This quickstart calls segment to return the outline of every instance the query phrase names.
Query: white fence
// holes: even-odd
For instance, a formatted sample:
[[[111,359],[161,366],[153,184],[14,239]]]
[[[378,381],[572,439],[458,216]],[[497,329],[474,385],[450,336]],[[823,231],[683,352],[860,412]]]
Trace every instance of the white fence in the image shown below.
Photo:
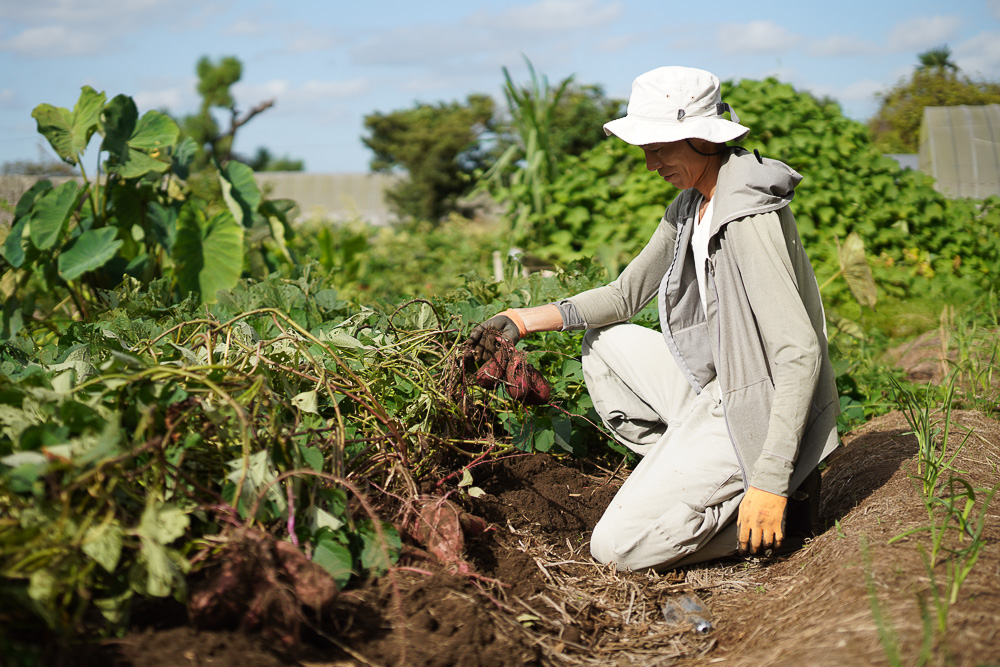
[[[359,220],[376,225],[387,225],[398,220],[385,203],[385,191],[398,181],[399,177],[380,174],[350,173],[316,174],[301,172],[263,172],[257,174],[258,183],[268,198],[288,198],[297,202],[300,209],[299,221],[308,220],[322,220],[336,222]],[[0,175],[0,199],[5,200],[11,209],[15,206],[20,196],[41,178],[34,176]],[[0,205],[0,222],[10,224],[13,214],[4,207]],[[48,179],[57,184],[69,179],[65,177],[55,177]]]

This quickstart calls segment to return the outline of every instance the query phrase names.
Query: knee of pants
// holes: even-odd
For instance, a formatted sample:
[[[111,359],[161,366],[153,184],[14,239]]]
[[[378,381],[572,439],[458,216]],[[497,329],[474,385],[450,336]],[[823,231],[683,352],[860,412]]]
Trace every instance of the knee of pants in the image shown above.
[[[629,540],[622,539],[631,536],[623,535],[607,522],[598,522],[591,536],[590,547],[592,557],[600,563],[605,565],[613,563],[618,571],[642,569],[642,565],[630,558],[630,553],[623,550]]]
[[[602,564],[607,564],[614,561],[615,550],[613,545],[614,537],[612,531],[606,528],[604,522],[598,522],[592,533],[590,543],[590,549],[592,557]]]
[[[584,334],[582,342],[582,354],[581,361],[585,371],[599,374],[606,368],[605,363],[602,359],[602,350],[605,346],[601,339],[602,333],[620,325],[611,325],[609,326],[593,329],[588,329]]]

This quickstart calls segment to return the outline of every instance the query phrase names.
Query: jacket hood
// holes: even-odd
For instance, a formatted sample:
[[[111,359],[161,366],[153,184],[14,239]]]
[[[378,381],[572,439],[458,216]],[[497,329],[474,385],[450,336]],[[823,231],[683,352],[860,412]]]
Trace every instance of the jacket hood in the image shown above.
[[[756,154],[737,147],[726,158],[720,170],[716,189],[712,230],[712,236],[724,225],[739,218],[778,210],[788,205],[794,196],[794,189],[802,179],[801,175],[780,161],[767,158],[759,158]]]

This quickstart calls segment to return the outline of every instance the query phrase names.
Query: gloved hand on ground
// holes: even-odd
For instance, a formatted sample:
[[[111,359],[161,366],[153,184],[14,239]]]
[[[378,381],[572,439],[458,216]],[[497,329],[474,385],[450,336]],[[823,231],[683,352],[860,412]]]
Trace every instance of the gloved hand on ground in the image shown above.
[[[781,547],[784,537],[784,522],[787,503],[787,498],[758,489],[750,486],[739,506],[737,522],[738,526],[738,551],[741,556],[765,556]]]

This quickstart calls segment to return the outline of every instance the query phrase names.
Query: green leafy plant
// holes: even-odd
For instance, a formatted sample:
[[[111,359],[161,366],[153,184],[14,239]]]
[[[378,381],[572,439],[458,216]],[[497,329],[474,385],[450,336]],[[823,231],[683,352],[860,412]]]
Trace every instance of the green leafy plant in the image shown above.
[[[936,631],[940,637],[945,637],[949,609],[957,602],[961,586],[975,565],[985,543],[983,533],[987,509],[1000,485],[987,489],[975,489],[954,467],[955,460],[973,433],[969,431],[958,445],[949,450],[952,425],[951,410],[953,405],[957,372],[953,372],[948,382],[940,419],[934,418],[937,406],[928,387],[921,398],[896,383],[895,388],[897,400],[918,443],[918,449],[915,479],[920,483],[922,495],[928,515],[928,524],[897,535],[890,543],[927,531],[931,540],[929,554],[922,544],[918,546],[928,574],[937,620]],[[935,569],[944,560],[947,579],[940,585]]]
[[[243,273],[245,257],[256,275],[262,276],[273,269],[262,255],[269,243],[283,261],[293,261],[285,245],[291,204],[263,200],[249,167],[233,161],[217,168],[223,201],[209,202],[192,198],[185,187],[196,145],[190,139],[180,140],[179,128],[171,118],[154,110],[139,116],[134,100],[121,94],[108,101],[104,93],[85,86],[73,111],[42,103],[33,112],[40,132],[64,161],[81,169],[83,186],[73,179],[57,185],[41,179],[22,196],[15,209],[13,223],[2,247],[3,264],[15,285],[8,297],[6,311],[32,311],[39,295],[51,296],[56,304],[64,293],[72,299],[78,313],[85,315],[100,292],[120,283],[127,275],[146,283],[166,275],[173,276],[181,298],[194,291],[206,303],[214,300],[217,289],[232,287]],[[95,133],[103,137],[98,150],[98,178],[88,179],[83,157]]]

